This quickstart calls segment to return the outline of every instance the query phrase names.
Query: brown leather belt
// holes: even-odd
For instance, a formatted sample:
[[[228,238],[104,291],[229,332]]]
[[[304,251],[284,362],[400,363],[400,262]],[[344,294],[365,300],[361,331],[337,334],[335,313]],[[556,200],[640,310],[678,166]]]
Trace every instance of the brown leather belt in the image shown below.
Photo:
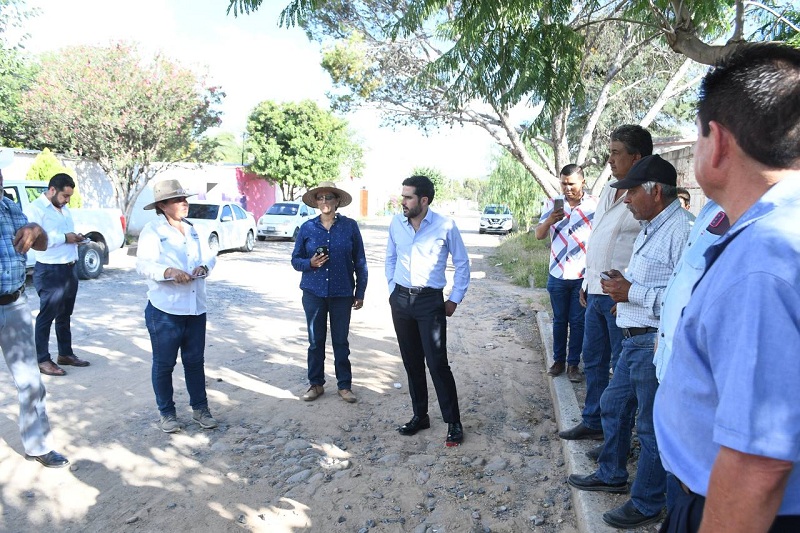
[[[635,336],[651,333],[656,333],[658,330],[658,328],[652,327],[635,327],[631,328],[621,328],[624,337],[629,338]]]
[[[25,285],[23,284],[19,289],[11,293],[0,295],[0,306],[3,306],[11,304],[17,301],[24,292],[25,290]]]

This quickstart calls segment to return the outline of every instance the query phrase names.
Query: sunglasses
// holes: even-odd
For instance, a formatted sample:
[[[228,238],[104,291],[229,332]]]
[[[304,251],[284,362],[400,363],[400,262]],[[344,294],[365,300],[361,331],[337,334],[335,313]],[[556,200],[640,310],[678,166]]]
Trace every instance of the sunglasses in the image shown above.
[[[317,202],[327,201],[331,201],[337,198],[335,195],[331,194],[326,194],[328,195],[320,195],[316,197]]]

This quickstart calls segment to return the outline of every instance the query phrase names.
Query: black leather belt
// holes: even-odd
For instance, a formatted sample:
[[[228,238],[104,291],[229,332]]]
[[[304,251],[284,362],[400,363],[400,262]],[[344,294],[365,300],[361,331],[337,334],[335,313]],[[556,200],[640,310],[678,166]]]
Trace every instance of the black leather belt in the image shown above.
[[[441,293],[443,289],[432,288],[428,287],[414,287],[408,288],[400,285],[396,285],[396,289],[401,292],[413,295],[419,295],[433,293]]]
[[[0,306],[3,306],[11,304],[17,301],[20,297],[25,291],[25,285],[23,284],[20,288],[13,292],[8,294],[0,295]]]
[[[693,495],[694,494],[688,486],[686,485],[676,477],[676,481],[677,480],[679,485],[685,494],[689,495]]]
[[[47,263],[37,262],[44,265],[53,266],[72,266],[76,264],[75,260],[72,261],[67,263]]]
[[[635,336],[651,333],[656,333],[658,330],[658,328],[652,327],[647,327],[639,328],[633,327],[635,328],[622,328],[623,337],[628,338]]]

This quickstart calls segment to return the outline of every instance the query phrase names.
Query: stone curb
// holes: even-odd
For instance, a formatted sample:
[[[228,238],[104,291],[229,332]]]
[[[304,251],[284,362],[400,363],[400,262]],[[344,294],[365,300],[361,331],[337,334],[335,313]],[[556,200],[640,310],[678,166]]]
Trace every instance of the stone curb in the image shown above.
[[[582,533],[610,533],[620,531],[605,524],[602,519],[602,514],[622,503],[627,497],[614,504],[613,496],[601,493],[583,491],[572,488],[572,497],[579,530]],[[572,383],[567,379],[566,374],[553,378],[549,378],[551,396],[559,430],[571,428],[582,420],[581,411]],[[597,445],[600,441],[577,441],[561,440],[568,473],[587,474],[596,471],[596,465],[585,456],[585,452]],[[548,312],[537,311],[536,318],[544,351],[544,368],[548,369],[553,356],[552,343],[552,322]]]

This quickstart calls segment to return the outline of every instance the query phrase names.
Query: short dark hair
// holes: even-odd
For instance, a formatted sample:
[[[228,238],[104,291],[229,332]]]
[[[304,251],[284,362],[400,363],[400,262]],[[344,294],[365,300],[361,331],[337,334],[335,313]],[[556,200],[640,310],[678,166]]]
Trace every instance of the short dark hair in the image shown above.
[[[583,169],[580,165],[574,164],[568,164],[562,168],[559,175],[562,176],[570,176],[574,174],[578,174],[582,180],[584,177]]]
[[[709,121],[716,121],[730,131],[743,151],[750,157],[771,168],[793,168],[800,164],[800,50],[776,43],[760,43],[742,46],[723,58],[710,70],[701,83],[698,111],[701,133],[705,138],[710,132]]]
[[[652,137],[649,131],[638,125],[625,124],[618,127],[611,132],[611,140],[621,142],[629,154],[634,155],[638,154],[643,157],[653,154],[653,144]]]
[[[433,182],[426,176],[416,175],[405,179],[402,183],[403,186],[410,186],[415,188],[415,194],[419,197],[417,198],[427,197],[429,206],[433,202],[435,191]]]
[[[62,191],[66,187],[75,188],[75,183],[72,177],[65,173],[58,173],[53,176],[50,180],[48,184],[48,188],[54,187],[58,191]]]
[[[685,188],[681,187],[677,187],[676,192],[677,196],[682,197],[689,201],[691,200],[691,195],[689,191]]]

